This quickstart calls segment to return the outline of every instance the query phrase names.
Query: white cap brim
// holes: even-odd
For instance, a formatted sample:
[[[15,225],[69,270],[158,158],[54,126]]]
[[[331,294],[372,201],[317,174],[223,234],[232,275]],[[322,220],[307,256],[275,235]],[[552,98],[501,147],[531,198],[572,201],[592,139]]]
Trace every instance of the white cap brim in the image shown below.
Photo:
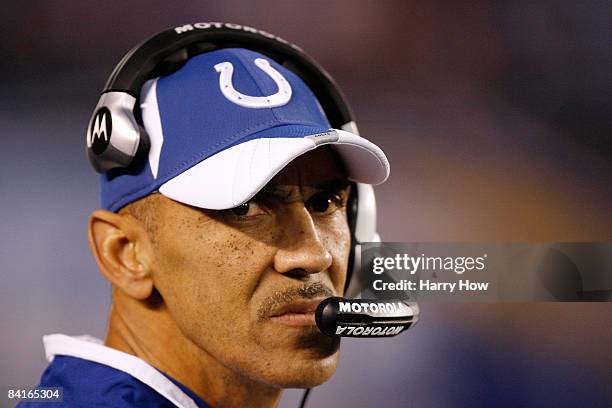
[[[304,137],[292,138],[257,138],[228,148],[200,162],[168,181],[159,188],[159,192],[165,196],[179,202],[201,208],[217,210],[233,208],[248,201],[254,196],[279,172],[297,157],[322,145],[333,145],[343,160],[350,179],[357,182],[376,185],[385,181],[389,177],[390,167],[387,158],[380,148],[366,139],[350,132],[333,129],[328,132]]]

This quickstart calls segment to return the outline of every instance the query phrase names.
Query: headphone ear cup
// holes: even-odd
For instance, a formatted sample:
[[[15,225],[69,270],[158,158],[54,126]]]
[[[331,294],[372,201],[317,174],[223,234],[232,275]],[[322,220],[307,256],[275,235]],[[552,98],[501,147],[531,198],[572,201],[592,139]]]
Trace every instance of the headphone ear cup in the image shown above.
[[[124,169],[132,164],[140,151],[146,149],[148,145],[148,137],[145,142],[141,141],[141,135],[147,133],[142,131],[134,115],[134,108],[136,104],[136,99],[128,93],[114,91],[103,93],[93,114],[87,130],[87,150],[89,158],[94,168],[100,173],[114,169]]]
[[[366,242],[380,242],[380,237],[376,231],[376,203],[374,191],[371,185],[359,183],[352,183],[351,194],[355,193],[354,198],[349,197],[348,219],[351,230],[351,250],[348,263],[347,278],[345,286],[345,296],[351,298],[357,296],[361,289],[360,275],[361,263],[361,243]]]
[[[356,182],[351,182],[350,192],[347,203],[347,221],[351,235],[351,244],[348,262],[347,265],[347,274],[344,289],[344,295],[347,295],[349,287],[354,279],[354,273],[356,256],[355,252],[359,245],[356,241],[355,234],[355,226],[357,221],[358,203],[358,192]]]

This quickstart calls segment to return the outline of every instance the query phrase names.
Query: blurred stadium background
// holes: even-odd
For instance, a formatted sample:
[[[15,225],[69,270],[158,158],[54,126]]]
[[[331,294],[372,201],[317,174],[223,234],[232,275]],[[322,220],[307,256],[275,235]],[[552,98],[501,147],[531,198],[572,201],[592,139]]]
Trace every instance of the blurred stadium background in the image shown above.
[[[75,2],[42,0],[4,3],[0,48],[0,120],[2,125],[0,157],[0,284],[1,336],[0,390],[36,385],[45,363],[40,336],[54,332],[103,336],[110,289],[96,269],[86,243],[86,218],[98,204],[98,184],[84,153],[85,128],[99,92],[112,68],[125,52],[147,36],[169,26],[198,21],[229,21],[261,28],[301,45],[335,77],[352,103],[363,135],[376,141],[388,154],[392,167],[392,178],[377,190],[381,236],[388,241],[587,241],[612,240],[612,3],[601,1],[401,1],[202,1],[198,2],[138,1]],[[337,375],[312,393],[310,407],[345,407],[612,406],[612,309],[609,304],[535,304],[423,305],[421,321],[414,330],[391,340],[344,341]],[[302,392],[288,391],[280,407],[296,407]]]

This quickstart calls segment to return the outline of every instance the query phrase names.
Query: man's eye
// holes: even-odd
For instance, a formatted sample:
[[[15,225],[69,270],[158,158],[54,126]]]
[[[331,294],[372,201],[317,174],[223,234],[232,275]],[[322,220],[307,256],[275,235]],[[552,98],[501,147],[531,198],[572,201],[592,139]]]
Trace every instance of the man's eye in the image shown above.
[[[333,212],[339,208],[342,204],[342,199],[340,195],[329,192],[323,192],[313,195],[308,202],[308,207],[314,212],[322,214],[329,214]]]
[[[233,208],[229,210],[233,214],[237,216],[244,217],[256,216],[257,215],[264,214],[265,212],[258,203],[251,201],[245,203]]]

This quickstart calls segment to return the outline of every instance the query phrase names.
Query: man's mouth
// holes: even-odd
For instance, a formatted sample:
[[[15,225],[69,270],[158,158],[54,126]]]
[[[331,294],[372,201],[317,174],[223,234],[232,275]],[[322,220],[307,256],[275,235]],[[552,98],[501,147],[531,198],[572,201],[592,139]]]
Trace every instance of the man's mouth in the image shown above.
[[[270,316],[271,321],[289,326],[316,326],[315,317],[315,311],[318,305],[324,298],[320,298],[297,300],[293,302],[286,304],[272,312]]]

